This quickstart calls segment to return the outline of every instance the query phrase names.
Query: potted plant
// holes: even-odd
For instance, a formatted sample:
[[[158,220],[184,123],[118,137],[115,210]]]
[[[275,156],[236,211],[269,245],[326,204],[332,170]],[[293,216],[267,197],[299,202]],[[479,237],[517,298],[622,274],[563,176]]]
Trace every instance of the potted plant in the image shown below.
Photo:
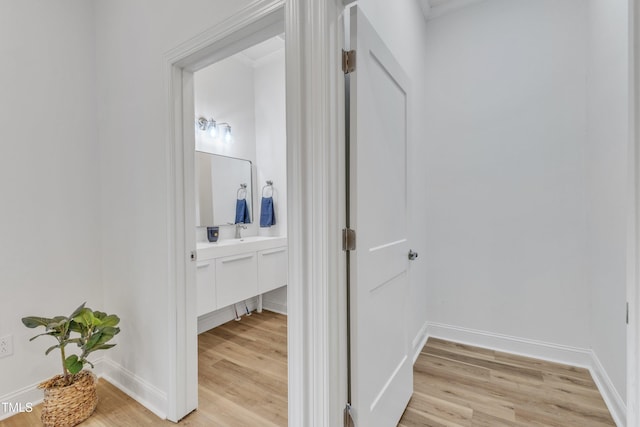
[[[44,391],[44,400],[41,418],[45,426],[63,427],[76,425],[88,418],[93,412],[97,404],[96,377],[92,372],[82,369],[87,364],[94,367],[87,357],[95,351],[112,348],[115,344],[107,344],[120,330],[117,326],[120,320],[118,316],[90,309],[84,303],[69,316],[58,316],[51,318],[32,316],[22,318],[23,325],[29,328],[45,327],[45,332],[32,337],[30,341],[41,336],[52,336],[58,342],[46,350],[45,355],[56,349],[60,350],[62,366],[62,375],[57,375],[39,385]],[[80,353],[67,355],[67,346],[71,344],[76,344]]]

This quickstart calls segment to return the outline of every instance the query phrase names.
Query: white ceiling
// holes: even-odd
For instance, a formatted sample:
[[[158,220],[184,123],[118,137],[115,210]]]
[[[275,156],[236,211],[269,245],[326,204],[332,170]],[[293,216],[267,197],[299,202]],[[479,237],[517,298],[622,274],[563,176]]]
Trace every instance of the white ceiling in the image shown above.
[[[280,50],[284,49],[284,40],[283,36],[277,36],[272,38],[248,48],[238,54],[239,55],[243,56],[254,64],[274,53]]]

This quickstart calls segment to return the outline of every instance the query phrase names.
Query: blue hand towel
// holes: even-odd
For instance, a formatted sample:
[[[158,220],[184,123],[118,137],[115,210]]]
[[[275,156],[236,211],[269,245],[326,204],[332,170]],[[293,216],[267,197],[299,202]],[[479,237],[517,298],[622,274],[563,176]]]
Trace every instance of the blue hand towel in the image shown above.
[[[263,197],[262,200],[261,206],[260,227],[269,227],[276,224],[273,201],[273,197]]]
[[[236,213],[235,222],[236,224],[241,223],[248,224],[251,222],[248,208],[247,204],[246,199],[237,199],[236,208]]]

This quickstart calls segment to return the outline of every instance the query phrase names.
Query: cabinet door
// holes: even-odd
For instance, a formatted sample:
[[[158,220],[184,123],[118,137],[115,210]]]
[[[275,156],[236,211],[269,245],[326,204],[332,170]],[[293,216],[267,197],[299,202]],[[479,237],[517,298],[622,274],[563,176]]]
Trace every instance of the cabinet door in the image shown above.
[[[287,285],[287,273],[288,269],[287,250],[286,246],[280,248],[258,251],[258,289],[260,294],[283,286]]]
[[[257,277],[257,265],[256,252],[221,258],[216,259],[216,295],[218,309],[253,297],[258,294]]]
[[[215,260],[210,260],[197,261],[197,273],[196,277],[197,291],[197,315],[200,316],[216,309],[215,286]]]

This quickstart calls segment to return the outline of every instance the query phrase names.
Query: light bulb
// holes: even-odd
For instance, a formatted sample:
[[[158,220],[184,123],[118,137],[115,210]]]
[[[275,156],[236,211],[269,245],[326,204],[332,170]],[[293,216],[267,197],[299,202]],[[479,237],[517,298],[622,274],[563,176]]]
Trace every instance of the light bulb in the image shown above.
[[[218,131],[217,127],[218,128],[217,124],[215,120],[211,119],[209,122],[209,132],[211,136],[211,137],[215,138],[217,135]]]
[[[228,124],[225,129],[224,138],[227,143],[231,142],[231,128]]]

